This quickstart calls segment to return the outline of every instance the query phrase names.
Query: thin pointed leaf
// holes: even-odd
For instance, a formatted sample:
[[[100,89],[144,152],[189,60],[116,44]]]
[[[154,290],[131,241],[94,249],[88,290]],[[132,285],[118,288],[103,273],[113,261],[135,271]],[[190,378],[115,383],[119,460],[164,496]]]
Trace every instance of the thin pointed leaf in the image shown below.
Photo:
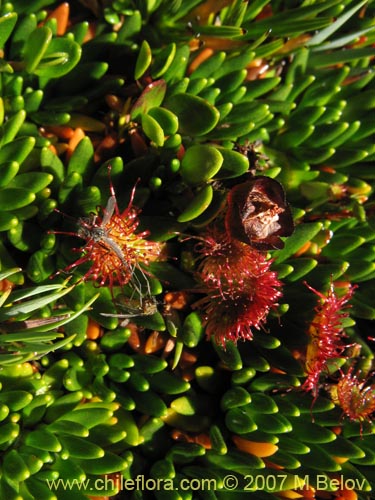
[[[374,30],[373,26],[344,36],[336,39],[332,41],[313,47],[314,52],[331,50],[344,47],[358,39],[363,36],[367,33]]]
[[[0,273],[0,281],[1,281],[12,275],[21,271],[23,270],[20,268],[10,268],[12,269],[7,269],[7,270]]]
[[[63,334],[56,332],[38,333],[40,332],[33,333],[31,334],[23,332],[21,333],[14,333],[4,334],[0,336],[0,344],[5,344],[15,342],[23,342],[27,345],[31,344],[30,345],[34,342],[45,342],[54,340],[58,337],[62,337]],[[27,352],[29,351],[24,351],[20,348],[17,348],[17,352]]]
[[[26,298],[52,291],[56,290],[60,290],[64,287],[66,282],[58,284],[43,285],[30,288],[17,290],[13,291],[11,297],[12,303],[17,301],[26,299]]]
[[[360,2],[351,9],[338,18],[331,24],[319,32],[308,41],[304,44],[307,46],[319,45],[327,39],[334,33],[354,15],[361,7],[367,3],[367,0],[363,0]]]
[[[43,355],[60,348],[69,343],[74,339],[75,335],[72,335],[68,337],[56,342],[50,344],[42,343],[27,343],[24,347],[17,349],[17,354],[19,353],[32,354],[32,357]]]
[[[57,328],[73,320],[89,309],[93,302],[98,298],[100,294],[98,293],[90,299],[85,305],[77,311],[72,314],[66,314],[63,319],[56,321],[52,327]],[[51,324],[46,324],[44,325],[27,329],[27,332],[31,332],[36,331],[40,332],[47,331],[51,328]]]
[[[24,303],[16,304],[7,308],[3,308],[0,312],[0,321],[3,321],[9,318],[15,317],[19,315],[26,314],[30,313],[47,305],[57,300],[65,295],[70,292],[74,288],[72,286],[54,294],[49,295],[45,297],[41,297]]]
[[[29,333],[31,329],[36,329],[36,331],[40,331],[39,328],[43,325],[49,325],[50,328],[52,328],[55,322],[70,316],[69,314],[64,314],[58,316],[45,318],[31,319],[33,320],[18,321],[3,323],[0,329],[5,333],[9,334],[10,333],[25,331]]]
[[[12,365],[27,361],[27,360],[31,357],[22,355],[15,354],[11,353],[13,354],[0,354],[0,366]]]

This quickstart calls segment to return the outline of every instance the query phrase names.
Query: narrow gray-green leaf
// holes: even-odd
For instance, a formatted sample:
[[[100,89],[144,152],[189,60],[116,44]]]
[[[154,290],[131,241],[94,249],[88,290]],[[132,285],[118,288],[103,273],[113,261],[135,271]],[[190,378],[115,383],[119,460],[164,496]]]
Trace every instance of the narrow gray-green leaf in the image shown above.
[[[363,0],[360,2],[351,9],[338,18],[331,24],[325,28],[320,31],[308,41],[307,41],[305,45],[308,46],[318,45],[322,43],[334,33],[354,15],[361,7],[367,3],[367,0]]]

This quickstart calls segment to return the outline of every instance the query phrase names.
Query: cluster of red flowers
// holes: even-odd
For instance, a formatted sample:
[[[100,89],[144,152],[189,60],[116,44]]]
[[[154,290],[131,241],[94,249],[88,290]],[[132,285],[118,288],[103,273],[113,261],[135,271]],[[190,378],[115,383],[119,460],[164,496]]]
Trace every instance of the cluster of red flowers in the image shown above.
[[[270,270],[272,260],[267,260],[265,254],[238,240],[230,238],[226,231],[214,227],[207,230],[206,237],[197,246],[197,250],[203,257],[199,265],[197,275],[201,291],[206,295],[193,305],[202,309],[206,328],[206,333],[209,338],[213,336],[217,343],[225,347],[226,341],[248,340],[252,339],[252,328],[259,329],[265,322],[270,309],[276,306],[278,300],[282,295],[280,290],[281,284],[277,277],[276,272]]]
[[[208,337],[214,336],[218,344],[224,345],[229,340],[236,343],[238,339],[252,339],[252,328],[259,329],[265,322],[268,314],[281,296],[281,284],[275,272],[270,270],[272,260],[267,260],[264,250],[283,247],[280,237],[291,233],[293,226],[291,214],[281,185],[275,180],[259,175],[229,191],[225,221],[219,221],[220,229],[209,229],[198,251],[203,255],[197,273],[198,280],[205,297],[195,303],[195,307],[200,307],[205,315],[206,330]],[[90,262],[91,266],[82,279],[96,279],[100,286],[131,285],[138,294],[142,295],[140,283],[136,281],[135,269],[142,271],[142,265],[156,259],[160,254],[160,244],[145,239],[149,232],[136,233],[139,210],[133,206],[134,189],[128,207],[121,213],[118,207],[113,185],[110,181],[110,196],[106,208],[99,207],[98,213],[79,219],[79,229],[76,233],[70,232],[60,233],[79,237],[85,240],[84,246],[75,250],[81,253],[80,258],[64,269],[69,271],[82,264]]]
[[[319,379],[321,374],[326,370],[328,361],[334,358],[342,357],[343,353],[347,346],[344,341],[344,335],[342,321],[349,314],[344,310],[353,293],[353,287],[349,286],[348,292],[339,298],[337,295],[333,284],[331,281],[327,294],[325,295],[306,284],[310,290],[316,294],[320,300],[315,310],[315,315],[309,327],[308,332],[310,339],[307,349],[306,356],[306,364],[307,378],[303,384],[302,389],[309,391],[316,397],[318,392]]]
[[[293,231],[293,222],[289,206],[286,201],[284,191],[280,183],[266,176],[254,176],[247,181],[232,188],[228,193],[226,210],[222,221],[217,221],[217,225],[208,229],[202,243],[197,245],[197,251],[203,256],[197,271],[197,279],[205,296],[196,303],[194,307],[200,307],[203,311],[207,337],[214,337],[217,343],[225,347],[227,340],[236,343],[238,339],[247,340],[253,339],[252,328],[260,329],[264,324],[271,309],[277,306],[277,302],[281,295],[281,285],[276,272],[270,270],[272,260],[267,260],[266,251],[271,249],[282,248],[284,244],[280,237],[290,235]]]
[[[345,294],[338,298],[332,281],[328,290],[325,295],[311,287],[306,282],[307,287],[319,297],[319,302],[315,310],[315,315],[309,326],[308,332],[310,339],[306,353],[306,364],[307,378],[302,386],[303,390],[312,392],[315,399],[318,395],[319,381],[323,372],[328,370],[328,361],[337,358],[345,358],[344,351],[349,347],[345,340],[343,321],[349,314],[346,310],[349,306],[348,302],[351,298],[355,287],[350,284]],[[366,420],[370,420],[371,415],[375,412],[375,384],[369,384],[367,379],[360,378],[358,374],[354,374],[352,365],[346,373],[342,372],[338,381],[332,388],[333,401],[340,406],[343,412],[350,420],[362,423]]]

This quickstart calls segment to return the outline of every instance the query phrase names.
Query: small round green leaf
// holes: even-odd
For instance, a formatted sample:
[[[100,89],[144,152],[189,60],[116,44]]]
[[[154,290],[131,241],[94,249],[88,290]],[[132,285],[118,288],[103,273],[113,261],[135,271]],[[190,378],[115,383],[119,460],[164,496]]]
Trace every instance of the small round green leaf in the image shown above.
[[[2,48],[10,35],[16,23],[18,15],[14,12],[12,12],[7,14],[0,18],[0,47]]]
[[[142,127],[144,132],[146,136],[158,146],[163,146],[164,142],[164,132],[162,128],[157,120],[151,116],[146,114],[147,115],[142,115]]]
[[[167,149],[178,150],[181,145],[182,141],[182,138],[180,134],[173,134],[167,138],[163,146]],[[178,169],[179,168],[175,168],[176,166],[176,162],[172,165],[171,163],[171,168],[174,173],[176,173]]]
[[[66,38],[53,38],[44,52],[38,65],[34,68],[34,72],[39,76],[46,78],[58,78],[70,72],[76,65],[79,61],[81,56],[81,47],[73,40]]]
[[[221,401],[221,408],[226,411],[232,408],[237,408],[249,404],[251,401],[251,397],[249,393],[242,387],[232,387],[227,391],[223,394]]]
[[[232,178],[241,176],[249,170],[249,161],[247,157],[243,154],[236,151],[224,148],[218,148],[223,157],[223,163],[217,176],[215,177],[221,179],[228,178]]]
[[[204,333],[204,329],[202,325],[202,320],[197,312],[193,311],[186,318],[183,324],[182,329],[182,333],[181,337],[185,345],[191,348],[197,346],[202,337]]]
[[[189,184],[199,184],[207,181],[213,177],[221,168],[223,161],[223,156],[218,149],[213,146],[207,145],[194,145],[187,149],[183,158],[182,157],[180,172],[183,180]]]
[[[214,128],[218,122],[220,117],[219,111],[205,100],[200,97],[181,93],[170,96],[165,105],[178,117],[180,132],[186,135],[197,136],[206,134]]]
[[[43,281],[52,275],[54,271],[54,265],[51,257],[42,250],[38,250],[32,254],[29,260],[27,265],[26,270],[28,276],[33,282],[38,283]]]
[[[253,419],[241,408],[233,408],[228,411],[225,417],[225,421],[226,425],[229,430],[238,434],[242,434],[246,433],[251,432],[257,429],[257,426]]]
[[[153,82],[145,88],[140,96],[135,103],[131,111],[131,118],[134,119],[142,114],[147,114],[151,108],[159,106],[163,101],[166,91],[167,86],[165,81],[161,79]]]
[[[155,107],[150,110],[148,114],[154,118],[159,124],[163,130],[165,135],[173,135],[177,133],[178,127],[178,119],[176,115],[167,109],[162,107]]]
[[[20,428],[19,424],[12,422],[5,422],[7,423],[1,425],[0,428],[0,444],[3,445],[3,444],[8,442],[13,441],[18,437],[20,432]]]
[[[207,209],[210,204],[212,200],[213,194],[213,189],[211,185],[207,185],[202,189],[201,189],[180,215],[177,220],[180,222],[187,222],[197,217],[203,213]]]
[[[162,76],[168,69],[171,65],[173,61],[176,54],[176,43],[171,43],[162,49],[156,56],[151,68],[151,73],[153,78],[158,78]]]
[[[209,206],[202,214],[202,215],[194,219],[193,223],[194,227],[200,228],[205,226],[214,220],[222,210],[224,208],[226,201],[226,193],[222,191],[214,190],[212,200]]]

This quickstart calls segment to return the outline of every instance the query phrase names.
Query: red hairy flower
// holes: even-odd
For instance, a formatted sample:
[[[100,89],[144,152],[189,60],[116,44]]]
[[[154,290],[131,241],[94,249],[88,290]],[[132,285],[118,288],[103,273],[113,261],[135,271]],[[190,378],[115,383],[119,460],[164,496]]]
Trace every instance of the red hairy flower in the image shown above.
[[[204,314],[204,323],[206,327],[206,333],[208,337],[214,336],[217,343],[225,346],[226,341],[252,340],[252,328],[258,329],[265,323],[267,316],[271,309],[277,305],[277,301],[282,295],[280,290],[281,284],[275,272],[270,270],[272,260],[267,260],[264,254],[237,240],[230,240],[226,233],[221,233],[217,228],[209,231],[206,239],[200,244],[198,249],[204,256],[198,268],[197,277],[202,286],[200,290],[207,295],[195,303],[194,307],[200,307]]]
[[[150,233],[146,231],[135,233],[139,223],[138,215],[140,210],[133,206],[134,188],[128,205],[123,212],[119,210],[113,186],[110,182],[110,196],[106,208],[98,207],[99,214],[91,214],[86,218],[80,218],[78,222],[79,228],[77,232],[55,232],[53,233],[75,236],[86,240],[84,246],[73,250],[81,253],[81,257],[76,261],[65,268],[64,271],[69,271],[86,262],[91,262],[91,266],[82,279],[89,279],[97,280],[100,286],[110,285],[111,289],[115,285],[123,286],[129,283],[140,293],[140,285],[134,275],[135,268],[143,272],[141,265],[154,260],[159,256],[161,248],[159,243],[144,239]]]
[[[346,294],[338,298],[332,281],[326,295],[316,290],[306,283],[306,286],[320,298],[319,303],[315,309],[315,315],[309,327],[308,332],[310,339],[307,349],[306,356],[306,364],[307,378],[301,388],[307,391],[312,391],[315,398],[317,396],[319,379],[321,374],[327,367],[327,363],[330,359],[342,357],[343,353],[347,346],[344,341],[345,335],[342,324],[344,318],[348,317],[348,313],[342,310],[350,306],[346,304],[352,296],[354,287],[350,286]]]
[[[337,401],[346,416],[348,416],[350,420],[362,422],[366,420],[371,421],[370,417],[375,411],[375,384],[368,385],[368,380],[359,380],[358,376],[353,373],[353,368],[350,368],[347,373],[341,377],[336,387],[337,393]]]
[[[206,236],[196,247],[196,251],[204,256],[198,267],[198,273],[199,279],[205,283],[210,283],[217,284],[220,289],[224,286],[230,286],[233,281],[239,281],[249,276],[253,276],[255,268],[259,267],[264,262],[268,262],[264,259],[260,258],[259,252],[245,244],[237,240],[231,239],[228,233],[220,231],[216,226],[208,229]]]

